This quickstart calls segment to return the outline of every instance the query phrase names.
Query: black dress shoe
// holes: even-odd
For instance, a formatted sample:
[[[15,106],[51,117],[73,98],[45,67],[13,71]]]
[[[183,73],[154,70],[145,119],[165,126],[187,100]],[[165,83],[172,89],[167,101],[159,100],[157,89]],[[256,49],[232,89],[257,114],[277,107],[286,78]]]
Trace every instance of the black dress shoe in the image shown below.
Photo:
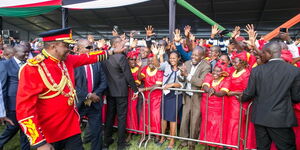
[[[104,148],[108,149],[110,145],[114,143],[114,140],[112,139],[107,142],[103,144],[103,149],[106,149]]]

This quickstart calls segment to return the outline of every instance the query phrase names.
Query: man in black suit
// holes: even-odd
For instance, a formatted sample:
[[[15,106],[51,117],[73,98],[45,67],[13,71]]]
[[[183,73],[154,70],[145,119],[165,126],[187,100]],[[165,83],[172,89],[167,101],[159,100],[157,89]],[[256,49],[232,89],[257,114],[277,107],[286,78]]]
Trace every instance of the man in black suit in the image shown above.
[[[100,61],[98,63],[82,66],[75,69],[75,79],[76,91],[78,99],[78,103],[77,105],[79,113],[81,117],[85,116],[88,117],[89,132],[90,136],[91,144],[91,150],[98,150],[102,149],[102,134],[101,103],[101,99],[103,92],[107,87],[107,84],[104,72],[103,72]],[[80,53],[88,53],[93,48],[92,44],[86,39],[80,39],[77,43],[78,49]]]
[[[113,124],[116,112],[117,112],[118,122],[118,149],[125,149],[129,144],[125,142],[126,124],[126,119],[128,99],[128,86],[130,86],[135,92],[134,98],[137,98],[138,90],[133,79],[128,62],[126,58],[125,54],[116,54],[109,57],[109,59],[103,62],[103,68],[106,74],[109,90],[109,95],[107,98],[108,108],[107,113],[107,117],[104,136],[104,147],[108,148],[113,142],[112,136],[112,132]],[[111,40],[112,49],[118,46],[122,41],[120,37],[116,37]]]
[[[6,117],[7,117],[13,121],[14,125],[7,125],[5,129],[2,133],[0,137],[0,149],[2,149],[5,144],[18,132],[20,128],[18,122],[16,118],[16,98],[19,80],[18,77],[19,70],[22,65],[24,65],[26,60],[28,56],[29,51],[25,47],[21,45],[18,45],[14,47],[14,57],[11,58],[4,62],[3,63],[2,67],[5,67],[1,73],[1,78],[5,79],[3,82],[3,98],[5,103],[6,109]],[[25,134],[21,131],[20,130],[21,145],[21,149],[24,150],[30,150],[30,146],[27,138]]]
[[[295,136],[292,127],[297,126],[297,122],[292,105],[294,103],[300,103],[300,70],[297,68],[285,62],[281,58],[281,48],[278,42],[272,42],[265,45],[263,49],[263,56],[268,62],[253,69],[250,76],[247,89],[243,93],[241,101],[244,102],[249,101],[253,98],[252,121],[255,125],[256,136],[257,140],[257,150],[269,150],[272,140],[276,145],[278,150],[295,150]]]

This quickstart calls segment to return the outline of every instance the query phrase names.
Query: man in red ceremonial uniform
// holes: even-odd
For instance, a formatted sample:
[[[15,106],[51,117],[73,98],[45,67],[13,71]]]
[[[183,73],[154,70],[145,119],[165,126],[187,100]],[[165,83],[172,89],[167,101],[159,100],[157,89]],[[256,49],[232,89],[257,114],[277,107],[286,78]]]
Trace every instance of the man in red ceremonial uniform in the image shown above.
[[[79,150],[83,149],[80,134],[79,116],[76,109],[75,110],[74,102],[76,98],[76,92],[74,88],[74,68],[84,65],[95,63],[98,61],[106,60],[109,55],[113,55],[114,52],[119,53],[125,49],[121,45],[113,51],[96,51],[88,54],[76,55],[70,55],[67,45],[72,39],[72,35],[70,27],[65,29],[61,29],[49,31],[41,34],[40,35],[45,43],[42,53],[33,58],[28,60],[26,65],[20,69],[19,78],[20,78],[17,96],[16,112],[18,120],[24,132],[27,136],[32,146],[40,150],[56,150],[60,149],[73,150]]]

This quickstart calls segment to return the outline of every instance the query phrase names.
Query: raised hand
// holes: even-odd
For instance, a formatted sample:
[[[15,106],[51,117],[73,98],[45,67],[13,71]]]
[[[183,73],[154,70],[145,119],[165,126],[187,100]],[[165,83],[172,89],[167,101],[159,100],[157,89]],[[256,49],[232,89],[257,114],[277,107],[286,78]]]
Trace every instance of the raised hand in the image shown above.
[[[199,42],[198,46],[204,46],[205,42],[205,40],[204,39],[200,39]]]
[[[189,34],[189,38],[191,41],[195,41],[196,38],[195,37],[192,33]]]
[[[101,49],[105,44],[105,40],[103,39],[99,40],[95,43],[97,43],[97,47]]]
[[[116,37],[117,36],[119,35],[117,31],[114,29],[112,31],[112,36]]]
[[[135,30],[132,30],[129,35],[131,39],[132,38],[133,38],[136,32]]]
[[[213,27],[212,25],[211,34],[211,38],[214,38],[216,34],[217,34],[221,31],[218,29],[218,25],[216,23]]]
[[[135,48],[136,47],[138,43],[138,39],[134,39],[130,46],[131,48]]]
[[[240,34],[240,27],[239,26],[235,26],[234,30],[232,32],[231,38],[235,38],[239,36]]]
[[[253,24],[249,25],[251,24],[247,24],[246,27],[247,28],[243,31],[247,32],[247,33],[249,37],[249,42],[246,43],[249,44],[251,46],[255,46],[255,42],[258,34],[257,33],[254,29],[254,25]]]
[[[161,56],[165,54],[165,47],[164,46],[160,46],[158,49],[160,57]]]
[[[181,41],[180,30],[178,29],[176,29],[174,33],[173,31],[174,37],[174,41],[176,42],[180,42]]]
[[[145,28],[147,38],[148,37],[150,37],[154,35],[156,33],[153,33],[154,28],[150,25],[149,24],[147,28]]]
[[[153,44],[152,46],[151,44],[151,50],[154,55],[158,55],[159,54],[159,50],[157,45]]]
[[[186,25],[184,28],[184,33],[186,37],[188,37],[190,33],[191,27],[192,26]]]

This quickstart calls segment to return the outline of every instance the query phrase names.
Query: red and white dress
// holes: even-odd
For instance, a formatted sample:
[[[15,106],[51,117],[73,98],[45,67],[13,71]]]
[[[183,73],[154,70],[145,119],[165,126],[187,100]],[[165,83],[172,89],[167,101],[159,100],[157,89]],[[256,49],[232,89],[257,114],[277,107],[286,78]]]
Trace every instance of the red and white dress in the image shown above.
[[[223,143],[224,139],[223,135],[222,134],[222,130],[224,130],[222,125],[223,123],[223,115],[222,107],[224,106],[224,102],[229,98],[227,96],[221,97],[220,97],[213,95],[207,98],[208,94],[203,92],[203,96],[201,104],[201,109],[202,119],[201,123],[200,140],[203,140],[211,142]],[[212,77],[211,74],[208,74],[205,79],[203,85],[214,88],[215,91],[218,92],[222,91],[229,92],[230,81],[224,77],[220,80],[218,82],[214,82]]]
[[[223,134],[224,135],[226,140],[224,144],[234,145],[238,145],[238,131],[240,108],[240,103],[236,97],[234,96],[229,96],[229,100],[225,102],[225,118]],[[249,69],[244,69],[238,73],[237,74],[235,70],[231,75],[230,78],[231,82],[229,90],[231,91],[242,92],[246,89],[247,86],[250,73]],[[252,124],[249,120],[249,126],[247,142],[246,148],[255,149],[256,147],[256,143],[255,132],[253,122]],[[246,110],[249,104],[249,102],[247,102],[242,104],[243,110],[242,115],[242,119],[241,138],[245,140],[245,134]]]
[[[151,118],[150,116],[151,124],[151,132],[160,133],[161,133],[161,105],[162,91],[160,90],[156,90],[152,92],[150,96],[150,108]],[[155,70],[151,72],[150,68],[147,66],[142,69],[141,74],[144,78],[143,77],[144,86],[145,88],[149,87],[148,88],[153,86],[157,84],[162,85],[163,77],[163,72],[159,70],[155,69]],[[145,123],[147,126],[148,128],[148,104],[144,102],[142,111],[143,110],[140,115],[139,130],[144,130],[144,124],[143,126],[144,121],[144,117],[145,119]],[[144,94],[146,99],[148,100],[148,96],[150,91],[145,91]],[[146,117],[144,115],[143,111],[145,111],[145,113]],[[148,133],[147,127],[146,129],[146,133]]]
[[[127,115],[126,124],[126,128],[135,130],[139,130],[138,121],[138,112],[137,110],[138,98],[132,100],[133,94],[134,96],[134,91],[130,88],[128,88],[128,104]],[[136,84],[139,85],[142,83],[138,80],[138,73],[139,67],[133,67],[135,68],[131,68],[131,72]],[[136,132],[129,131],[127,132],[134,133]]]

